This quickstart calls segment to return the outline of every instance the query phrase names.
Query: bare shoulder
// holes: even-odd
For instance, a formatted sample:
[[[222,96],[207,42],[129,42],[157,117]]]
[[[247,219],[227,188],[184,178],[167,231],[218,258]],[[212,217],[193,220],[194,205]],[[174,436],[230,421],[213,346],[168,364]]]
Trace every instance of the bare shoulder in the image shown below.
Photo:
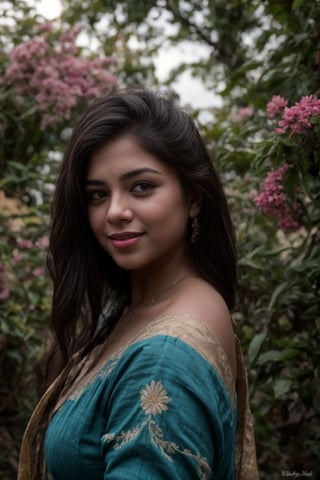
[[[236,378],[237,365],[236,359],[234,331],[229,310],[221,295],[207,282],[199,278],[190,278],[184,284],[174,301],[174,305],[171,306],[175,311],[187,314],[198,319],[212,330],[224,351],[229,361],[234,378]]]

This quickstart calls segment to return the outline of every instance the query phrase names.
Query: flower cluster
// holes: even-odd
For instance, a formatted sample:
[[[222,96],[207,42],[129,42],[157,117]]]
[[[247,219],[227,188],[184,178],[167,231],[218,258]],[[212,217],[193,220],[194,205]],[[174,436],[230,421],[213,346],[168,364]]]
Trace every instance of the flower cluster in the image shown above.
[[[17,238],[16,243],[18,248],[15,248],[12,253],[12,265],[18,265],[24,258],[23,251],[32,249],[37,248],[38,250],[38,259],[44,258],[46,250],[49,244],[49,240],[46,235],[39,238],[34,242],[32,240],[24,238]],[[37,278],[45,276],[45,269],[41,266],[34,268],[31,272],[33,276]]]
[[[243,107],[239,109],[235,117],[236,120],[239,121],[243,120],[244,119],[253,115],[253,109],[250,107]]]
[[[312,128],[312,118],[320,115],[320,100],[314,96],[303,96],[293,107],[287,107],[288,101],[280,96],[273,96],[271,101],[267,105],[267,110],[269,118],[272,118],[278,115],[282,115],[281,119],[278,122],[278,128],[276,128],[274,132],[278,134],[287,133],[290,135],[297,134],[301,134],[305,133]]]
[[[49,242],[48,236],[44,235],[39,237],[34,241],[29,238],[18,237],[15,241],[15,248],[12,248],[10,258],[2,265],[0,265],[0,303],[8,299],[12,288],[17,282],[21,282],[21,275],[25,276],[26,281],[30,284],[35,279],[44,279],[46,272],[43,266]],[[17,230],[13,228],[11,222],[7,222],[8,231],[16,234],[20,232],[21,226]],[[8,237],[8,242],[10,241]]]
[[[268,118],[273,118],[282,112],[287,105],[288,104],[287,100],[282,97],[278,95],[274,95],[276,96],[273,96],[271,101],[268,103],[266,108],[268,113]]]
[[[276,170],[271,170],[268,174],[263,184],[262,191],[254,200],[257,206],[268,216],[275,216],[278,220],[279,227],[285,230],[298,230],[301,226],[299,222],[300,210],[297,202],[295,202],[294,206],[291,210],[288,205],[287,197],[284,191],[283,182],[283,178],[289,167],[289,164],[285,164]]]
[[[69,119],[72,111],[81,98],[97,96],[116,85],[116,78],[106,69],[114,61],[109,57],[92,59],[88,60],[80,57],[80,50],[75,44],[80,31],[76,28],[63,32],[56,45],[50,40],[51,26],[46,24],[39,29],[40,35],[26,41],[13,49],[10,56],[10,64],[5,75],[5,80],[10,83],[18,94],[34,100],[42,116],[41,128],[43,129],[61,119]]]

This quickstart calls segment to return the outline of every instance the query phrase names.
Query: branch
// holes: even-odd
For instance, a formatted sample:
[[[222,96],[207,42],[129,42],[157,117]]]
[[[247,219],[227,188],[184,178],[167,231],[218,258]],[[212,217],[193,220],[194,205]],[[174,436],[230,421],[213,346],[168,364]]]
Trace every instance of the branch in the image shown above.
[[[173,14],[176,19],[179,19],[182,24],[192,31],[193,31],[206,43],[215,49],[219,50],[218,45],[217,43],[212,41],[197,25],[193,23],[185,16],[184,16],[174,4],[173,0],[166,0],[166,8]]]

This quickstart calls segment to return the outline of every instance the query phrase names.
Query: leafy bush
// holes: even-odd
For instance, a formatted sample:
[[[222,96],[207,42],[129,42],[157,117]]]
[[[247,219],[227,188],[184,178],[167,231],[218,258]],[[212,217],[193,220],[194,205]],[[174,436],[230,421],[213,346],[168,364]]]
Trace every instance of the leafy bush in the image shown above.
[[[238,236],[240,285],[238,308],[234,315],[238,333],[246,352],[252,410],[254,415],[258,457],[262,478],[277,479],[284,472],[311,472],[315,476],[320,473],[320,390],[319,373],[320,311],[319,304],[320,274],[319,270],[320,250],[320,199],[319,150],[320,100],[313,96],[299,98],[292,107],[283,97],[272,98],[264,110],[246,110],[246,115],[235,115],[219,122],[211,129],[204,127],[223,176]],[[280,99],[281,108],[269,115],[272,109]],[[226,112],[219,111],[223,119]]]
[[[45,262],[45,250],[47,243],[47,225],[36,210],[29,209],[19,202],[5,197],[4,192],[1,192],[1,214],[0,221],[1,239],[0,243],[1,253],[0,288],[0,335],[1,391],[0,414],[2,419],[0,428],[1,460],[1,478],[15,478],[15,473],[21,430],[26,423],[32,407],[36,403],[41,375],[40,360],[44,353],[50,309],[51,285],[44,268]]]
[[[1,26],[0,39],[4,39],[3,32],[10,33],[2,45],[0,56],[0,129],[2,136],[0,147],[0,248],[1,254],[0,277],[0,362],[1,366],[0,435],[0,477],[6,480],[16,478],[17,464],[22,432],[37,400],[42,377],[42,358],[46,348],[51,300],[51,282],[46,269],[46,250],[48,238],[50,204],[61,153],[68,134],[69,123],[73,121],[93,98],[110,89],[117,81],[111,72],[113,61],[110,57],[87,56],[76,44],[79,30],[59,27],[46,23],[38,23],[35,18],[25,17],[23,21],[17,12],[18,29],[24,30],[19,43],[12,32],[8,32],[10,21]]]
[[[285,98],[282,107],[274,112],[274,98],[268,105],[269,116],[277,121],[278,125],[262,145],[254,163],[257,174],[266,169],[275,168],[268,176],[259,195],[255,200],[265,214],[275,216],[282,231],[269,231],[269,238],[259,253],[259,263],[265,272],[265,264],[269,274],[267,278],[269,295],[265,298],[259,322],[261,329],[255,331],[249,346],[249,360],[255,379],[252,404],[257,416],[257,435],[265,472],[269,479],[278,477],[270,460],[276,461],[280,471],[312,472],[316,476],[320,471],[320,402],[319,364],[320,320],[319,300],[320,280],[319,264],[320,254],[320,233],[319,229],[320,211],[319,197],[320,187],[319,139],[320,117],[320,100],[313,96],[304,96],[292,107],[285,106]],[[299,438],[303,438],[305,448],[301,449]],[[264,291],[260,284],[260,294]],[[275,194],[275,180],[277,184]]]

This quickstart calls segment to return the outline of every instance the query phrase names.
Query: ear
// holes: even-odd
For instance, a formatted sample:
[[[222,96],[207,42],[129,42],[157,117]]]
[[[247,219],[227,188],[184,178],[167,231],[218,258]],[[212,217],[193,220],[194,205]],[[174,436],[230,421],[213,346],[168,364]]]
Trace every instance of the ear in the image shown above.
[[[201,207],[201,201],[198,199],[199,200],[195,200],[190,203],[189,212],[189,216],[192,218],[198,215],[200,211]]]

